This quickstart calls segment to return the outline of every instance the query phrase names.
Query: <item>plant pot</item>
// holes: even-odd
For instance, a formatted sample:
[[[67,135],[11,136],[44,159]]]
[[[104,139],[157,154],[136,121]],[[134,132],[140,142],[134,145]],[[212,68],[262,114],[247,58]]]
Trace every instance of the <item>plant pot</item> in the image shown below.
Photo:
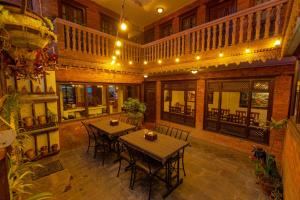
[[[54,144],[50,147],[52,148],[52,152],[58,152],[58,146],[59,148],[58,144]]]
[[[260,182],[262,188],[265,194],[267,194],[269,196],[274,189],[275,187],[273,182],[270,178],[266,177],[263,177]]]
[[[24,123],[25,127],[29,127],[27,128],[33,127],[33,118],[31,117],[26,117],[22,120],[24,120]]]
[[[41,156],[44,156],[48,155],[48,147],[46,146],[42,146],[41,149]]]
[[[30,160],[34,160],[35,156],[35,151],[32,149],[30,149],[25,152],[26,157]]]
[[[38,121],[40,125],[45,125],[46,123],[46,116],[44,115],[40,115],[42,116],[38,116]]]
[[[0,160],[4,159],[6,155],[6,151],[7,153],[6,148],[0,148]]]

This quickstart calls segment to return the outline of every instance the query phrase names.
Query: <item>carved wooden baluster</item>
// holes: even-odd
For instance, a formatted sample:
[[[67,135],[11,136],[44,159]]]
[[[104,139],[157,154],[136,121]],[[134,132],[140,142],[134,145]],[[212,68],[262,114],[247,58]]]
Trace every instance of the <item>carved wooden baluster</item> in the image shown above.
[[[236,41],[236,28],[237,18],[234,18],[233,20],[233,24],[232,39],[232,46],[235,45]]]
[[[268,38],[269,37],[270,29],[270,25],[271,11],[272,8],[269,8],[265,11],[267,12],[266,15],[266,22],[265,26],[264,39]]]
[[[212,38],[213,40],[213,44],[212,49],[215,49],[216,48],[217,36],[216,31],[217,27],[215,24],[213,27],[213,34]]]
[[[170,50],[169,49],[169,44],[170,40],[167,40],[166,43],[166,58],[169,59]]]
[[[182,44],[182,48],[181,55],[185,55],[186,45],[186,37],[187,39],[186,35],[182,35],[182,39],[181,40]]]
[[[244,16],[241,16],[240,19],[239,34],[239,43],[243,43],[244,29]]]
[[[110,52],[108,51],[110,50],[109,47],[110,49],[109,44],[108,38],[105,38],[105,47],[106,51],[104,52],[106,52],[105,56],[108,57]]]
[[[256,33],[255,36],[255,40],[259,40],[260,38],[261,23],[261,17],[262,11],[260,10],[256,12],[256,31],[255,29]]]
[[[81,54],[83,50],[82,47],[82,31],[80,30],[78,30],[78,50]]]
[[[279,32],[280,23],[281,19],[281,12],[282,4],[278,5],[276,7],[276,16],[275,25],[275,29],[274,36],[278,36]]]
[[[200,50],[200,31],[201,30],[197,31],[197,39],[196,50],[197,54]]]
[[[88,32],[86,32],[86,42],[85,40],[86,44],[86,52],[88,55],[91,49],[90,42],[90,40],[89,42],[90,38],[90,33]]]
[[[223,46],[227,47],[229,42],[229,30],[230,20],[227,20],[225,24],[226,28],[225,26],[225,45]]]
[[[207,46],[206,50],[210,50],[211,48],[211,27],[208,27],[207,30]]]
[[[90,35],[90,48],[91,46],[90,50],[91,48],[90,52],[93,56],[95,52],[94,43],[94,38],[95,40],[94,35],[92,32]]]
[[[201,51],[204,51],[205,49],[204,50],[205,46],[205,29],[202,29],[201,32],[202,32],[201,43]]]
[[[83,35],[83,39],[82,37],[83,43],[83,53],[87,53],[87,49],[86,38],[86,33],[84,30],[82,33]]]
[[[195,53],[195,46],[196,40],[195,42],[196,38],[196,32],[192,32],[192,43],[191,41],[192,50],[191,48],[192,52],[190,53]]]
[[[170,49],[169,56],[171,59],[173,56],[173,37],[170,41],[169,46]]]
[[[161,43],[163,44],[163,59],[167,58],[166,57],[166,50],[167,52],[166,46],[166,42]]]
[[[101,56],[104,56],[104,36],[101,36]]]
[[[221,48],[222,46],[222,41],[223,37],[222,39],[223,35],[223,22],[219,24],[219,32],[218,47]]]
[[[177,38],[174,38],[173,49],[173,53],[176,58],[177,56],[177,48],[178,50],[177,45]]]
[[[247,40],[248,42],[251,41],[252,31],[252,27],[253,17],[253,13],[252,13],[248,15],[248,20],[247,35]]]
[[[74,27],[72,27],[72,42],[73,48],[72,49],[73,51],[77,51],[76,48],[76,39],[77,41],[76,34],[76,28]]]
[[[69,26],[65,25],[65,29],[66,39],[65,43],[66,42],[65,48],[67,51],[70,47],[70,39],[69,30]]]

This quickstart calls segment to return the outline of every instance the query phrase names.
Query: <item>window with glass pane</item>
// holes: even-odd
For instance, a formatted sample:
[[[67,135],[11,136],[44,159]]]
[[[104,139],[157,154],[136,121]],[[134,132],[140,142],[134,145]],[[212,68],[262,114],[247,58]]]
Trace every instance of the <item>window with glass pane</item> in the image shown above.
[[[195,114],[196,82],[194,81],[173,81],[171,82],[164,82],[162,85],[162,118],[165,120],[172,121],[176,123],[179,123],[191,126],[194,126]]]
[[[86,88],[86,95],[88,108],[88,116],[97,116],[107,112],[106,104],[106,100],[107,99],[103,98],[103,86],[101,85],[87,85]]]
[[[118,113],[122,112],[122,108],[124,100],[124,98],[125,86],[121,85],[110,85],[108,86],[108,90],[109,106],[108,104],[109,113]]]
[[[84,24],[84,9],[79,7],[74,6],[76,5],[72,5],[63,2],[62,5],[62,18],[69,21],[82,25]]]
[[[266,124],[270,119],[271,113],[271,100],[272,88],[271,86],[272,80],[222,80],[218,81],[208,81],[207,84],[206,100],[207,104],[206,106],[205,125],[204,124],[205,129],[224,133],[244,138],[261,143],[268,143],[269,130],[266,129]]]
[[[61,110],[62,118],[63,120],[74,119],[78,119],[86,116],[85,107],[84,85],[75,84],[64,84],[60,85],[60,92]]]
[[[172,21],[173,20],[169,21],[161,25],[160,26],[160,38],[162,38],[168,36],[172,34]]]
[[[100,27],[100,31],[105,32],[103,33],[107,33],[111,35],[116,35],[118,23],[119,22],[115,19],[114,19],[111,17],[104,14],[99,15],[101,16],[100,18],[101,22]]]
[[[194,11],[190,11],[187,13],[183,14],[180,18],[180,30],[182,31],[196,26],[196,10],[192,10]]]

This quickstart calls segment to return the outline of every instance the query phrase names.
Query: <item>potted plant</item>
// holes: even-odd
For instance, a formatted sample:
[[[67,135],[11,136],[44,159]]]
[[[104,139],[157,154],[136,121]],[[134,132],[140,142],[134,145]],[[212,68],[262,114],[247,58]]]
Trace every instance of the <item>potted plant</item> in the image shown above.
[[[129,98],[123,103],[122,110],[127,114],[129,119],[134,121],[133,123],[138,126],[139,126],[142,121],[144,117],[144,114],[146,110],[146,107],[145,103],[140,102],[138,99]]]

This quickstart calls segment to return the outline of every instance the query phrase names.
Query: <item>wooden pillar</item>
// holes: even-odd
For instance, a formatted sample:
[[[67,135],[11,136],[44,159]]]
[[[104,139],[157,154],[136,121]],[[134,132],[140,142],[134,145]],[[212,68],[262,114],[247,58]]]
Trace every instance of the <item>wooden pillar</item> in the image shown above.
[[[156,84],[156,122],[159,122],[161,119],[161,81],[157,81]]]
[[[7,164],[7,158],[3,158],[5,159],[0,160],[0,200],[10,200],[9,188],[7,176],[8,167]]]

